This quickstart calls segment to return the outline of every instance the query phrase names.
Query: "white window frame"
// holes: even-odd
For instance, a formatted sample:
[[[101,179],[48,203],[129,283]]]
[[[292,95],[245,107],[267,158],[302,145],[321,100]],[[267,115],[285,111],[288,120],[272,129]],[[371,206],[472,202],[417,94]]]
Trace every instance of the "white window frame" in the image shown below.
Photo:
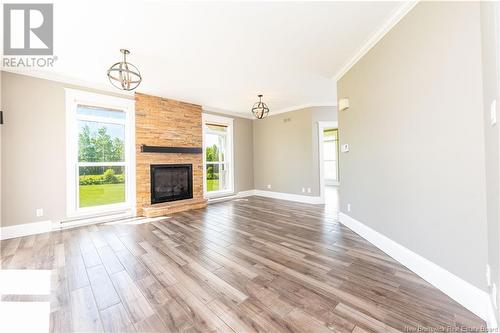
[[[135,101],[130,99],[110,96],[72,89],[65,89],[66,103],[66,140],[67,144],[66,153],[66,196],[67,218],[79,218],[90,217],[127,211],[135,215],[135,189],[136,185],[135,180],[136,176],[135,165]],[[80,208],[79,205],[79,167],[87,164],[78,161],[78,120],[87,120],[108,123],[125,124],[125,162],[111,162],[87,163],[92,166],[97,166],[101,164],[104,166],[125,166],[125,202],[121,203]],[[119,110],[125,112],[125,120],[119,119],[105,118],[97,116],[77,115],[77,105],[84,105]]]
[[[233,140],[233,118],[226,117],[203,113],[202,116],[203,140],[203,186],[204,196],[207,198],[213,198],[230,195],[234,194],[234,163]],[[227,161],[229,174],[228,180],[228,190],[222,190],[207,192],[206,167],[207,165],[205,143],[205,135],[208,133],[205,125],[206,123],[227,126],[227,130],[226,139],[227,149],[225,157]]]

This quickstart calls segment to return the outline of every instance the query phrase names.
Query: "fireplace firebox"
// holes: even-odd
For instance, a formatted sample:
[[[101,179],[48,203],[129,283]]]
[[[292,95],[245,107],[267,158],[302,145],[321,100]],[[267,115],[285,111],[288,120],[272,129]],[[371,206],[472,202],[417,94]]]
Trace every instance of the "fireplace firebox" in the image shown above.
[[[192,170],[192,164],[163,164],[159,165],[150,165],[151,175],[151,204],[187,199],[193,198],[193,190],[192,181],[193,177]]]

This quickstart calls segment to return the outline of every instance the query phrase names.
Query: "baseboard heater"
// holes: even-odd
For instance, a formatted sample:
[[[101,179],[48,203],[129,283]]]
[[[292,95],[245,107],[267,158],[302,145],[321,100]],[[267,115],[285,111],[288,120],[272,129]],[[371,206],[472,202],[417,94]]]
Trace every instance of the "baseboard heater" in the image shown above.
[[[155,146],[141,145],[141,152],[146,153],[182,153],[199,154],[203,151],[202,147],[173,147]]]

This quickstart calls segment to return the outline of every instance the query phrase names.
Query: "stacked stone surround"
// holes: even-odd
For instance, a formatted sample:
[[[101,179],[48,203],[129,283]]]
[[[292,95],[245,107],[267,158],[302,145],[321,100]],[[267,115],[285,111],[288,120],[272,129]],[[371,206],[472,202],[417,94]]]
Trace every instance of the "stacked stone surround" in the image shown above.
[[[202,106],[139,93],[135,93],[136,135],[136,207],[138,216],[159,216],[179,211],[206,207],[206,201],[203,197],[203,160],[202,154],[166,153],[141,153],[141,145],[175,147],[202,147]],[[166,203],[151,205],[150,178],[150,164],[193,164],[193,199],[187,200],[182,204],[183,200]]]

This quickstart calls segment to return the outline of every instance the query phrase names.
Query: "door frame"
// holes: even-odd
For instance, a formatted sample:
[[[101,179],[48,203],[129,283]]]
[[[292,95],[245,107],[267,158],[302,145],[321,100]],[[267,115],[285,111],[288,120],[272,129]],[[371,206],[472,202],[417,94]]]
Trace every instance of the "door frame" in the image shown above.
[[[318,164],[319,168],[320,186],[320,199],[323,203],[325,199],[325,185],[326,187],[324,176],[324,168],[323,149],[324,133],[324,129],[330,128],[334,128],[338,130],[338,121],[318,121]],[[338,158],[337,159],[337,168],[339,163]]]

